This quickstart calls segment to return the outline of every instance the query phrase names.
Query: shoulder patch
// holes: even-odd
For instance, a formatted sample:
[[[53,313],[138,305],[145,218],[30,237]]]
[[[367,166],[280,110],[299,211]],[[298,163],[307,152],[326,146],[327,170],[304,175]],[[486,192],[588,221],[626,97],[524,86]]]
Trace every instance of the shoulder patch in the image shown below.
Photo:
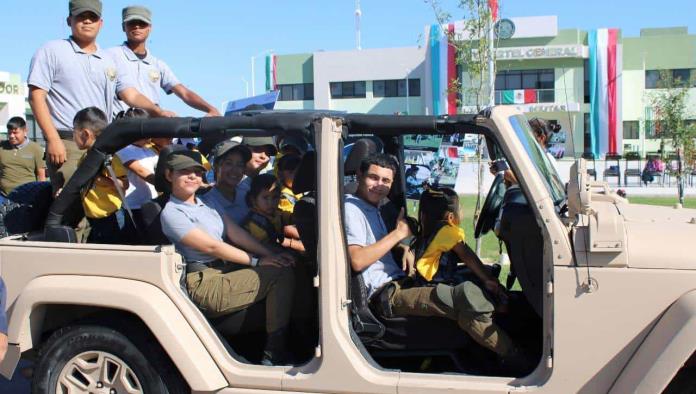
[[[157,83],[160,78],[160,73],[156,70],[151,70],[148,75],[151,82],[153,83]]]

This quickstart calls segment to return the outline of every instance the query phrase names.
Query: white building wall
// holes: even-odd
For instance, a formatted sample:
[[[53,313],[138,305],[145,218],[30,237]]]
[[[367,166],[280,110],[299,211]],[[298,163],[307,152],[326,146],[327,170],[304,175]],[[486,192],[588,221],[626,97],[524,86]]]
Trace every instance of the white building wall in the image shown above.
[[[330,82],[353,81],[368,81],[369,85],[365,87],[371,94],[372,90],[370,81],[394,79],[417,78],[421,79],[421,98],[425,91],[425,48],[409,47],[407,48],[370,49],[361,50],[325,52],[318,52],[313,54],[314,66],[314,109],[323,109],[346,110],[353,112],[365,112],[358,109],[372,107],[377,104],[365,99],[330,99]],[[393,100],[396,98],[377,98],[376,101]],[[411,112],[414,113],[417,104],[414,103]],[[422,102],[418,105],[422,108]]]

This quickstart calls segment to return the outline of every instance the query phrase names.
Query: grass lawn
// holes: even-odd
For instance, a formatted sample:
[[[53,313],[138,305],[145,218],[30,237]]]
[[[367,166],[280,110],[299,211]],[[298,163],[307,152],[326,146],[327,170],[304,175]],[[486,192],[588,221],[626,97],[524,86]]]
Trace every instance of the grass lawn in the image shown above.
[[[473,236],[474,232],[473,215],[476,202],[476,195],[460,195],[460,203],[464,216],[462,223],[467,239],[467,243],[471,248],[475,250],[476,241]],[[482,238],[482,243],[480,256],[483,261],[487,263],[493,263],[498,261],[500,253],[499,243],[497,238],[491,231]],[[676,197],[650,197],[637,196],[628,198],[630,202],[636,204],[670,206],[674,206],[678,201]],[[417,217],[417,210],[418,202],[414,200],[408,200],[408,214],[413,217]],[[696,197],[685,198],[684,208],[696,208]],[[510,266],[503,266],[501,272],[500,279],[503,284]]]

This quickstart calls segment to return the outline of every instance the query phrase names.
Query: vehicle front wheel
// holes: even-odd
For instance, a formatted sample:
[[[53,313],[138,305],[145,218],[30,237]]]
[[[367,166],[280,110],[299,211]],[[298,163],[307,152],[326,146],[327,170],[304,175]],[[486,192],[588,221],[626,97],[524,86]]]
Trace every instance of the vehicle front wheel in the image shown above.
[[[168,391],[162,379],[148,359],[128,338],[119,332],[107,327],[85,325],[68,327],[60,329],[53,334],[41,349],[33,377],[32,386],[32,393],[67,393],[84,392],[118,394],[125,393],[167,393]]]

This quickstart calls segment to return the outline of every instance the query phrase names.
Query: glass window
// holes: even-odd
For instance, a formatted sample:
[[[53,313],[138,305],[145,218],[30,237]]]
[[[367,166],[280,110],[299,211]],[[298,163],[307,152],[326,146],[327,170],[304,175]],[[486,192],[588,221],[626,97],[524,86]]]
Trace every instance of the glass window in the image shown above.
[[[551,103],[555,102],[555,92],[554,90],[542,89],[537,92],[537,99],[539,103]]]
[[[296,85],[292,85],[293,91],[293,100],[303,100],[304,96],[304,85],[302,84],[294,84]]]
[[[518,71],[511,71],[506,74],[506,90],[520,89],[522,88],[521,73]]]
[[[522,89],[538,89],[539,75],[535,69],[531,71],[523,71],[522,76]]]
[[[364,98],[366,94],[366,82],[364,81],[355,81],[357,82],[353,82],[354,86],[354,97],[360,97]]]
[[[623,138],[626,139],[638,139],[639,137],[639,122],[637,121],[624,121],[623,124]]]
[[[584,131],[583,136],[584,148],[584,152],[592,152],[591,135],[590,118],[590,114],[588,113],[584,113],[583,116],[583,121]]]
[[[420,79],[409,79],[409,96],[415,97],[420,96]]]
[[[373,97],[385,97],[385,81],[383,80],[379,80],[377,81],[373,81]]]
[[[406,80],[397,80],[397,93],[398,97],[405,97],[407,96],[406,91]]]
[[[350,82],[343,82],[342,85],[342,93],[343,97],[353,97],[354,95],[354,83]]]
[[[555,78],[553,69],[548,70],[541,70],[539,76],[539,82],[538,89],[554,89],[554,84]]]
[[[388,80],[386,81],[385,82],[385,97],[397,97],[398,93],[398,87],[397,80]]]
[[[495,90],[505,90],[505,74],[504,72],[500,72],[496,74],[495,85]]]
[[[334,98],[339,98],[343,96],[342,84],[339,82],[333,82],[331,83],[330,84],[330,89],[331,97]]]
[[[659,87],[660,83],[660,70],[646,70],[645,73],[645,88],[648,89],[655,89]]]
[[[314,100],[314,90],[313,83],[306,83],[308,84],[304,84],[305,89],[304,90],[305,95],[304,96],[304,100]]]
[[[279,85],[280,89],[280,98],[278,98],[282,101],[288,101],[292,100],[292,96],[293,90],[292,85]]]
[[[589,75],[590,77],[589,65],[589,61],[590,60],[586,59],[583,61],[584,81],[584,103],[590,103],[590,80]]]
[[[673,81],[676,86],[682,87],[686,87],[690,81],[691,75],[691,69],[673,69],[672,72]]]

